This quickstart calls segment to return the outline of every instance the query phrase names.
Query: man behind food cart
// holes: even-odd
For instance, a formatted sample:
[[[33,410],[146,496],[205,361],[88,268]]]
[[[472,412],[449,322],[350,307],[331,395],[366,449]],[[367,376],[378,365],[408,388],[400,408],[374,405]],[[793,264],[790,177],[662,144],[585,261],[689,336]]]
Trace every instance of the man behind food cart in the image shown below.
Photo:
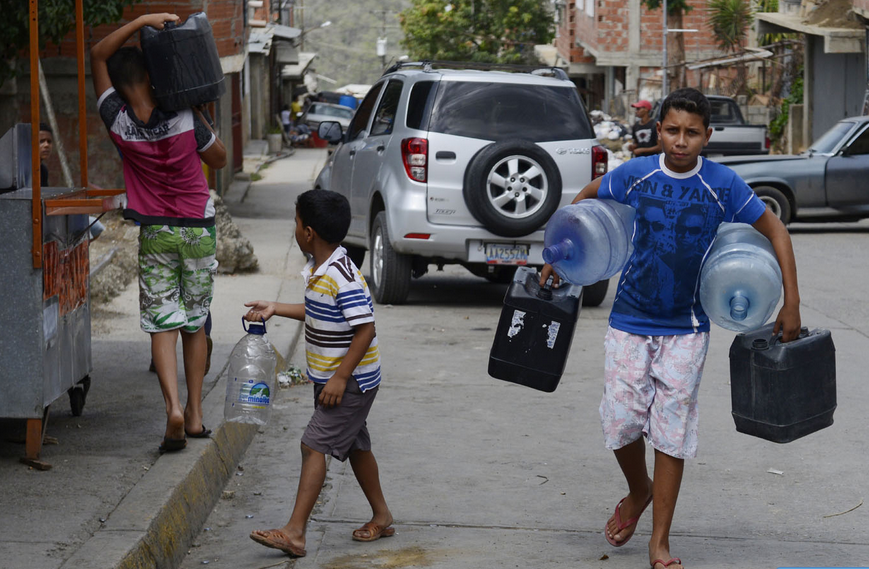
[[[217,267],[216,252],[215,210],[199,160],[217,170],[226,164],[226,150],[198,109],[164,113],[157,107],[142,52],[137,47],[122,47],[144,25],[163,30],[164,22],[179,22],[176,14],[160,13],[143,15],[113,32],[91,49],[91,65],[98,109],[112,140],[121,153],[128,204],[123,216],[140,224],[139,249],[140,326],[150,336],[152,357],[166,405],[167,423],[160,452],[177,451],[186,447],[186,437],[206,437],[212,432],[202,424],[202,386],[206,361],[206,339],[204,327],[213,295],[213,282]],[[182,340],[187,397],[186,407],[181,407],[178,389],[176,348],[179,331]]]

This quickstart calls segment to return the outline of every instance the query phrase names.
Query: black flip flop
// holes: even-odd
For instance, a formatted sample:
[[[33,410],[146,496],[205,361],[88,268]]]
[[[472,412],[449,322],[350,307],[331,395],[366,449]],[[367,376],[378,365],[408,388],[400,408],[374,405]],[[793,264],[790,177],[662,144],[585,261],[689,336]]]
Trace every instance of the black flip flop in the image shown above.
[[[181,450],[185,448],[187,443],[186,438],[176,439],[164,437],[163,441],[159,447],[160,453],[172,452],[176,452]]]
[[[198,433],[191,433],[185,430],[187,437],[194,438],[208,438],[212,432],[211,430],[206,428],[203,423],[202,430]]]

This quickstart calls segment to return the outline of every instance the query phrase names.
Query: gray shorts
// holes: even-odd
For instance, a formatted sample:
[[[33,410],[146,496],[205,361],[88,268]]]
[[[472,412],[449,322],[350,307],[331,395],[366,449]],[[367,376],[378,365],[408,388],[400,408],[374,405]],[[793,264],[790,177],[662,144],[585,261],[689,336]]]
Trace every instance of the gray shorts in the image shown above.
[[[348,382],[340,405],[336,407],[326,408],[319,404],[319,396],[325,386],[324,384],[314,384],[314,398],[315,410],[300,441],[315,451],[332,456],[341,461],[345,461],[351,452],[357,450],[368,451],[372,448],[366,421],[379,387],[363,393],[355,379],[351,378]]]

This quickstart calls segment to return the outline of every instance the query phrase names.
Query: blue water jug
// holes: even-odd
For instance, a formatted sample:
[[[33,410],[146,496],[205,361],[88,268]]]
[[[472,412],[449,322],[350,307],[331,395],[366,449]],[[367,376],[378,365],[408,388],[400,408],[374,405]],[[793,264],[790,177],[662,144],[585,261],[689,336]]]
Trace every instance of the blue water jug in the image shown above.
[[[739,332],[748,332],[756,330],[765,324],[772,314],[781,295],[782,275],[775,252],[770,241],[750,225],[739,223],[722,223],[701,270],[700,281],[700,299],[704,310],[712,322],[726,329]]]
[[[633,252],[632,238],[636,212],[634,208],[609,199],[588,199],[562,207],[556,211],[547,224],[544,237],[543,259],[552,266],[560,278],[572,284],[586,286],[611,277],[621,271]]]
[[[140,32],[140,42],[158,106],[165,111],[176,111],[217,100],[225,93],[226,88],[217,48],[210,25],[205,14],[200,12],[190,15],[181,26],[168,21],[161,31],[146,25]]]
[[[277,356],[266,336],[266,328],[264,323],[251,323],[245,329],[247,333],[236,345],[230,354],[227,382],[224,414],[225,421],[266,425],[275,391]]]

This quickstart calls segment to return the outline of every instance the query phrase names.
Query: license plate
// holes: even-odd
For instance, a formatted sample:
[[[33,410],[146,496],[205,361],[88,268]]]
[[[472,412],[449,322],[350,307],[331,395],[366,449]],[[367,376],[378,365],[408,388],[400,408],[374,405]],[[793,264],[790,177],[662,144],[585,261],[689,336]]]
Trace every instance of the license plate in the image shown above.
[[[524,244],[507,244],[487,243],[485,246],[486,260],[487,264],[514,265],[527,265],[530,245]]]

